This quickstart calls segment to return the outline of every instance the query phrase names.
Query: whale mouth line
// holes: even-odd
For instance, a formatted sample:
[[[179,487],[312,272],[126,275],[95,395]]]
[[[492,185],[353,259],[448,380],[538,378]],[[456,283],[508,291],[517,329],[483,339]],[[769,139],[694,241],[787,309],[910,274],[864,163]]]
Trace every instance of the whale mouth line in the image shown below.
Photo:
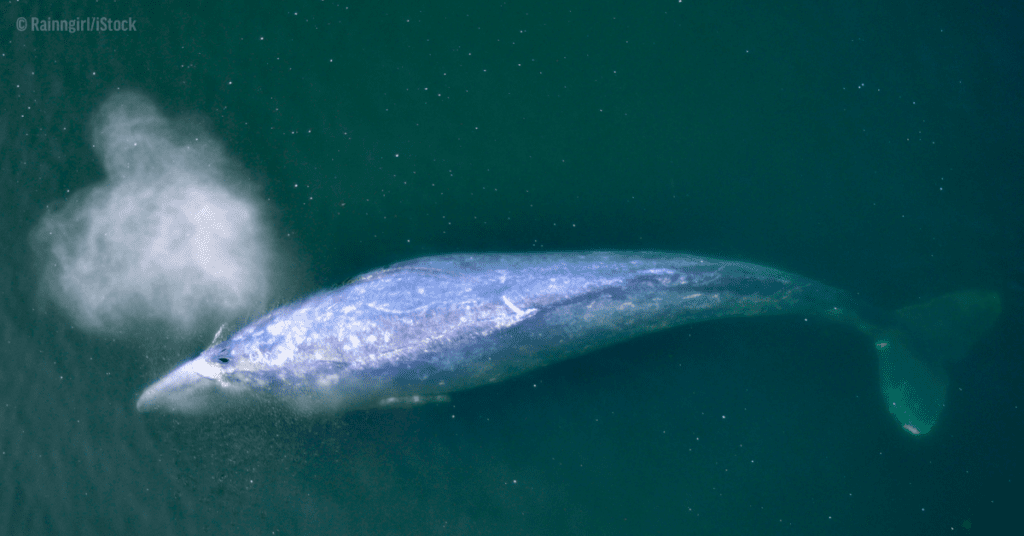
[[[147,412],[161,410],[179,413],[198,413],[204,411],[221,386],[221,381],[217,378],[211,378],[197,372],[186,366],[181,366],[145,389],[136,403],[136,409],[141,412]]]

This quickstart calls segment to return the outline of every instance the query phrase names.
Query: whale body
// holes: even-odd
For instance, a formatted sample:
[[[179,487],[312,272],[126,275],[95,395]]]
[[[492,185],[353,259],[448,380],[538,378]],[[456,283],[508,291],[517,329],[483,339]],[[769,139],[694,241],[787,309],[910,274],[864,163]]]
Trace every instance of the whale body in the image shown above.
[[[359,276],[349,283],[274,310],[165,375],[140,395],[137,410],[200,414],[262,402],[282,404],[302,413],[336,412],[444,399],[450,393],[492,383],[655,331],[721,318],[789,314],[822,317],[844,323],[871,337],[879,360],[883,394],[890,411],[905,430],[916,435],[930,431],[943,407],[947,382],[940,362],[957,359],[998,314],[998,295],[975,292],[954,294],[901,313],[886,313],[859,303],[848,293],[805,277],[754,264],[666,252],[567,252],[511,254],[455,254],[410,260]],[[967,330],[948,329],[957,319],[943,319],[941,330],[928,334],[935,316],[975,317]]]

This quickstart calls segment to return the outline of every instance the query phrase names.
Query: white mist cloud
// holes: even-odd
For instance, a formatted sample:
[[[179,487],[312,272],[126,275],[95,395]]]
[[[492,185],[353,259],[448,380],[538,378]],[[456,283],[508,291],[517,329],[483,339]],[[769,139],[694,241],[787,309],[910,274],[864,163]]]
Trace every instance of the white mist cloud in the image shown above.
[[[136,93],[120,93],[107,100],[96,115],[93,140],[107,175],[105,181],[78,193],[42,218],[32,238],[45,259],[44,290],[85,328],[97,331],[120,333],[156,324],[183,334],[202,324],[217,323],[260,311],[271,292],[271,272],[277,262],[261,204],[245,188],[237,166],[226,158],[219,144],[194,127],[168,121],[149,99]]]

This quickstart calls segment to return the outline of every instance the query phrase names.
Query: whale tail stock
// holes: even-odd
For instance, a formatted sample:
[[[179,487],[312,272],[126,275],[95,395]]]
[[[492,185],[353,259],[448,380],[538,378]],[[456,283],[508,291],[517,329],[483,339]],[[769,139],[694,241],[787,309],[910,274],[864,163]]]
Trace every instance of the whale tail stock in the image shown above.
[[[882,328],[864,329],[874,338],[879,364],[882,392],[890,412],[909,433],[919,435],[929,432],[937,421],[944,405],[949,379],[944,369],[945,364],[960,360],[966,355],[972,344],[982,337],[995,323],[1001,311],[1000,297],[997,293],[984,291],[961,291],[948,294],[924,303],[902,308],[892,314],[892,325]]]

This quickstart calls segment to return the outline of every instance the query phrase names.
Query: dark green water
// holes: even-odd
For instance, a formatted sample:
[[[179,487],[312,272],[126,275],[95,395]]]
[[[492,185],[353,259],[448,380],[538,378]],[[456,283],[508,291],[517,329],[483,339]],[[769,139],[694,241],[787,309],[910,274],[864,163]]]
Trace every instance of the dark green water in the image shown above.
[[[1017,4],[852,2],[750,3],[673,1],[647,2],[416,3],[219,3],[200,8],[142,3],[9,3],[0,22],[0,534],[1005,534],[1020,530],[1024,263],[1024,98],[1024,10]],[[31,236],[49,208],[106,179],[91,136],[101,103],[124,88],[145,94],[170,118],[188,118],[219,143],[266,208],[266,219],[288,268],[275,276],[270,302],[283,302],[397,260],[441,252],[588,249],[658,249],[697,252],[778,266],[855,292],[888,309],[966,287],[999,290],[1006,305],[1000,325],[953,368],[947,412],[932,434],[916,439],[901,431],[883,407],[870,342],[845,329],[788,318],[709,324],[660,334],[498,385],[454,396],[450,405],[312,419],[260,414],[200,419],[139,415],[133,407],[139,391],[171,366],[201,351],[221,321],[205,320],[182,335],[142,322],[126,333],[86,329],[43,293],[45,267]],[[138,31],[121,33],[17,31],[17,17],[133,17]]]

